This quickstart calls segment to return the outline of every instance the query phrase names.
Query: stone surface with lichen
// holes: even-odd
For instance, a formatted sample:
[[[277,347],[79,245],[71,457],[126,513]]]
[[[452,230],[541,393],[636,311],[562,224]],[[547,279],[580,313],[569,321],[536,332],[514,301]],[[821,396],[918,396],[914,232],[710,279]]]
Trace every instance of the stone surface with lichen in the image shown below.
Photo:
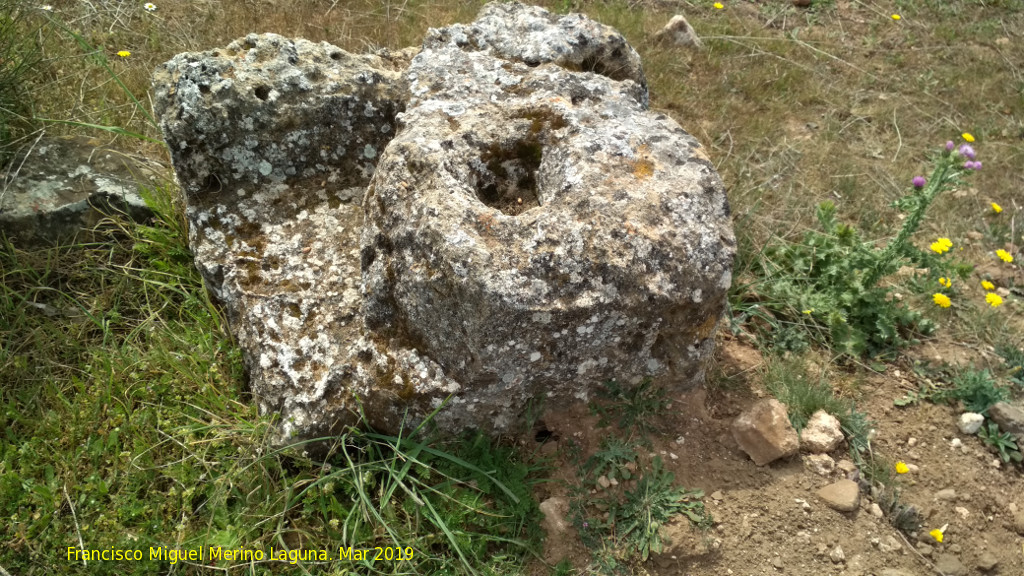
[[[329,45],[253,34],[220,50],[178,56],[157,70],[154,82],[161,121],[185,195],[197,265],[226,311],[262,410],[282,413],[281,439],[321,435],[360,420],[387,431],[421,421],[447,401],[434,420],[445,429],[472,427],[498,432],[514,429],[527,402],[584,400],[603,380],[656,378],[660,385],[686,387],[701,382],[729,282],[734,243],[723,185],[698,142],[667,116],[647,110],[647,92],[638,57],[617,32],[580,16],[555,17],[542,9],[514,4],[488,4],[474,23],[430,31],[419,50],[356,56]]]

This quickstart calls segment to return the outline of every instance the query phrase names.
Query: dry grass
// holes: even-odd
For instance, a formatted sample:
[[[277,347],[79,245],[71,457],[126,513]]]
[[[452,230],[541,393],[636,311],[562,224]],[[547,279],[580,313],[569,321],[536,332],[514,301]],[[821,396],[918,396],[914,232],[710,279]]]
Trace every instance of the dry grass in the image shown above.
[[[985,167],[961,193],[939,198],[920,234],[919,244],[940,235],[955,238],[965,260],[978,263],[991,260],[993,249],[1021,242],[1020,224],[993,226],[988,204],[995,201],[1007,208],[1001,219],[1007,223],[1022,210],[1020,166],[1024,161],[1024,49],[1018,35],[1024,21],[1024,0],[974,0],[883,3],[859,1],[817,2],[812,9],[798,9],[785,2],[728,1],[723,11],[713,9],[710,2],[561,2],[541,2],[556,11],[580,10],[622,31],[642,55],[652,92],[652,106],[668,112],[707,146],[728,187],[745,246],[760,247],[773,237],[794,238],[813,223],[814,205],[825,199],[836,201],[841,216],[881,242],[895,232],[898,213],[890,205],[927,166],[926,153],[967,130],[975,135]],[[178,52],[211,49],[252,32],[269,32],[330,42],[352,51],[416,45],[427,28],[472,19],[481,3],[432,0],[394,2],[217,0],[183,3],[158,3],[158,11],[146,13],[141,2],[57,2],[53,14],[86,40],[145,104],[151,70]],[[104,71],[64,32],[44,39],[47,67],[36,89],[38,116],[126,128],[156,138],[161,136]],[[702,51],[656,45],[651,36],[675,13],[684,13],[706,44]],[[982,241],[966,241],[971,231],[984,233]],[[147,145],[150,155],[165,155],[161,148]],[[140,147],[139,142],[121,138],[124,147]],[[133,52],[126,60],[115,56],[120,49]],[[74,130],[51,125],[50,130]]]

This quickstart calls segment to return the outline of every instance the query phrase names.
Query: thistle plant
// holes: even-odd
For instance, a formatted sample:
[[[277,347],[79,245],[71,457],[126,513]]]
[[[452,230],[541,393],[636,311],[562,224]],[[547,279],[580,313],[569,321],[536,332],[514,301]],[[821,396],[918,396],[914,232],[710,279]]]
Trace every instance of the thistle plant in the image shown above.
[[[981,161],[975,161],[976,153],[970,145],[966,143],[957,148],[952,141],[947,141],[945,152],[936,157],[934,170],[929,180],[917,175],[913,180],[913,187],[911,193],[895,203],[897,207],[908,213],[899,232],[886,246],[876,260],[875,264],[864,277],[865,285],[873,286],[883,277],[896,271],[902,258],[907,255],[910,239],[919,228],[929,207],[941,192],[955,188],[963,183],[963,175],[981,168]],[[948,239],[939,239],[940,244],[946,244],[946,251],[953,245]]]
[[[967,175],[981,167],[974,149],[967,142],[958,147],[949,141],[944,151],[934,157],[934,169],[929,177],[917,176],[912,179],[909,193],[893,204],[907,215],[897,234],[882,248],[863,238],[855,228],[838,220],[835,205],[830,202],[820,203],[816,213],[820,229],[806,232],[800,242],[776,242],[766,247],[757,274],[760,278],[751,294],[753,300],[733,305],[748,316],[769,320],[762,333],[777,346],[798,347],[812,341],[831,346],[850,356],[884,353],[912,343],[916,335],[934,332],[934,324],[919,312],[908,307],[880,281],[906,264],[929,269],[934,281],[944,290],[952,288],[954,275],[965,279],[971,269],[942,256],[954,246],[949,238],[940,238],[932,243],[930,252],[917,249],[910,240],[920,227],[929,207],[941,193],[960,186]],[[932,295],[932,301],[943,309],[953,304],[948,295],[939,292]]]

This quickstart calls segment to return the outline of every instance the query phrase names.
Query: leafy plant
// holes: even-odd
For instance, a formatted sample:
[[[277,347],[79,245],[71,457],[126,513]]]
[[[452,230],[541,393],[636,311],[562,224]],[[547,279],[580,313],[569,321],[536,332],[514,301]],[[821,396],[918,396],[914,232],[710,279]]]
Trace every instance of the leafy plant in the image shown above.
[[[927,185],[921,177],[909,193],[894,204],[907,213],[899,233],[882,248],[863,238],[853,225],[838,222],[835,204],[827,201],[818,205],[816,213],[819,230],[808,230],[798,242],[777,241],[765,248],[759,263],[750,270],[757,278],[732,306],[748,314],[756,305],[771,320],[759,330],[763,336],[790,349],[801,349],[809,339],[852,356],[890,352],[914,342],[916,334],[931,334],[936,326],[919,312],[908,307],[892,294],[892,287],[881,283],[882,278],[894,273],[902,265],[927,265],[933,276],[966,275],[969,268],[920,251],[909,240],[920,226],[928,207],[940,192],[958,185],[970,169],[961,167],[958,152],[951,150],[935,158],[935,169]],[[799,329],[804,337],[793,337],[793,329]]]
[[[1010,382],[1016,386],[1019,390],[1024,391],[1024,351],[1014,346],[1004,345],[997,348],[997,353],[1002,356],[1009,371],[1007,377]]]
[[[989,421],[986,426],[981,427],[978,432],[979,436],[989,448],[997,452],[1004,463],[1014,462],[1019,464],[1024,460],[1020,448],[1013,435],[1008,432],[1001,433],[997,423]]]
[[[894,405],[901,407],[911,405],[915,405],[925,400],[935,402],[951,402],[960,401],[969,412],[986,413],[989,407],[996,403],[1007,400],[1010,395],[1010,388],[1000,385],[988,370],[978,370],[972,367],[967,367],[952,376],[952,384],[944,387],[940,384],[922,384],[917,391],[912,391],[900,398],[894,399]]]
[[[600,449],[591,456],[586,462],[585,469],[589,477],[593,479],[603,476],[612,479],[630,480],[634,476],[627,465],[635,462],[637,456],[635,443],[623,440],[616,435],[609,435],[602,439]]]
[[[699,499],[703,497],[703,491],[691,491],[673,486],[675,475],[663,469],[661,457],[655,457],[651,470],[643,475],[634,490],[626,492],[624,505],[616,512],[617,536],[645,562],[648,558],[651,552],[660,553],[662,549],[660,529],[676,515],[685,514],[694,525],[709,527],[712,520]]]
[[[994,404],[1009,399],[1009,389],[999,385],[988,370],[979,370],[969,367],[953,377],[953,386],[943,395],[947,400],[961,401],[966,409],[971,412],[984,413]]]
[[[665,413],[668,403],[665,390],[654,386],[650,379],[646,379],[632,388],[626,388],[614,380],[608,381],[598,392],[599,401],[591,403],[591,412],[600,416],[598,426],[606,427],[615,422],[619,428],[630,431],[630,435],[637,432],[642,439],[655,429],[653,421]]]

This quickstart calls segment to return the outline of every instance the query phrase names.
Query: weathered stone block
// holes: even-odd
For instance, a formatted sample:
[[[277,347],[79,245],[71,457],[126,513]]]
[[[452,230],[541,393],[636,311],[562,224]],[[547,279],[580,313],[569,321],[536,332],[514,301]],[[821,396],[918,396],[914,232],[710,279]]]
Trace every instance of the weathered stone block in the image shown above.
[[[423,419],[448,400],[435,422],[448,429],[475,427],[498,432],[512,428],[529,400],[561,401],[587,397],[593,386],[608,378],[658,378],[662,384],[684,387],[701,382],[729,282],[734,244],[723,185],[697,142],[668,117],[646,111],[647,89],[637,55],[616,32],[580,16],[559,17],[519,4],[490,4],[474,24],[430,31],[419,55],[403,70],[413,53],[354,56],[329,45],[255,34],[219,50],[176,56],[155,74],[158,113],[184,190],[197,264],[228,314],[262,410],[282,412],[282,438],[320,434],[357,421],[359,408],[373,426],[392,431]]]

